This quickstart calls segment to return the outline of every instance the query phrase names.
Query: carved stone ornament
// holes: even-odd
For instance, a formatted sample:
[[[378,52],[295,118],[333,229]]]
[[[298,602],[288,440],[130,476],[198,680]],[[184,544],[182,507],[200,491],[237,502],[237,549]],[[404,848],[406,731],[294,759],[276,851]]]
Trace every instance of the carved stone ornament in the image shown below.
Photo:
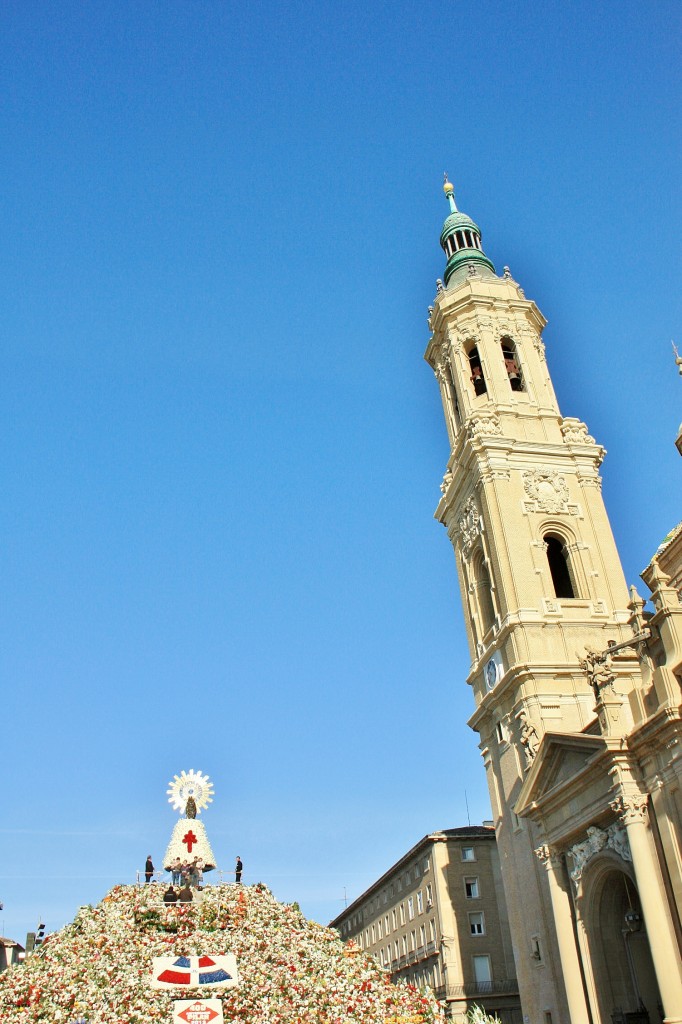
[[[626,797],[622,794],[614,799],[610,804],[612,811],[618,815],[624,825],[644,822],[647,814],[647,796],[640,794],[631,795]]]
[[[564,513],[577,514],[577,506],[568,506],[569,491],[564,477],[555,469],[543,469],[523,472],[524,489],[530,500],[524,503],[526,511],[547,513],[551,514]]]
[[[538,355],[542,361],[545,361],[545,347],[544,343],[539,335],[534,335],[533,339],[533,343]]]
[[[453,479],[453,474],[451,470],[446,470],[439,488],[444,495]]]
[[[607,849],[612,850],[625,861],[632,861],[632,857],[626,831],[621,823],[617,822],[612,824],[605,830],[593,825],[587,829],[587,838],[583,841],[575,844],[567,851],[572,859],[573,867],[570,873],[572,879],[577,889],[587,863],[597,854]]]
[[[543,844],[534,850],[535,856],[543,863],[546,868],[552,866],[556,868],[560,865],[560,852],[554,847],[550,846],[547,844]]]
[[[448,358],[449,354],[447,346],[449,345],[449,351],[455,353],[461,350],[463,343],[463,339],[459,331],[451,327],[446,330],[444,344],[444,352]]]
[[[444,359],[440,358],[436,365],[434,371],[437,379],[441,385],[447,385],[446,365],[447,365]]]
[[[461,539],[463,554],[467,556],[477,536],[480,535],[482,527],[482,519],[474,498],[472,494],[465,504],[458,518],[458,529]]]
[[[566,442],[571,444],[596,445],[595,438],[588,434],[588,429],[586,424],[575,418],[565,418],[561,425],[561,432],[563,437]]]
[[[468,425],[468,433],[470,438],[473,438],[484,435],[491,436],[500,436],[502,432],[498,416],[493,413],[481,413],[476,417],[471,419]]]

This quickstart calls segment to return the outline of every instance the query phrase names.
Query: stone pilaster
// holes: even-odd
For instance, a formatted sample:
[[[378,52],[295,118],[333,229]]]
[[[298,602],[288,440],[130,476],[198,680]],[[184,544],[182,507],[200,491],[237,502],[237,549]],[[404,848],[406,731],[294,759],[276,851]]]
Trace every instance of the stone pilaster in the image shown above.
[[[562,884],[563,871],[560,853],[551,847],[544,845],[535,850],[536,855],[547,871],[552,909],[555,924],[560,956],[562,973],[564,980],[571,1024],[590,1024],[590,1017],[586,1002],[578,951],[576,947],[570,900],[570,895]]]
[[[611,803],[611,809],[618,815],[626,830],[654,967],[664,1009],[666,1022],[682,1022],[682,966],[679,955],[672,955],[676,948],[676,940],[670,919],[658,862],[648,833],[647,822],[647,797],[641,794],[620,794]]]

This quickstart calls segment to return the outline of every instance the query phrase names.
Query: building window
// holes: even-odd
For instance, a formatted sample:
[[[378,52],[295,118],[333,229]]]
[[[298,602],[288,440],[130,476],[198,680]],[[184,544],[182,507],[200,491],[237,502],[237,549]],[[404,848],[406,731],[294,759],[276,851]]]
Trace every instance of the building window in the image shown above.
[[[498,742],[501,744],[508,742],[508,734],[506,726],[504,722],[501,720],[496,723],[496,734]]]
[[[405,907],[404,903],[401,903],[400,906],[399,910],[400,916],[400,924],[403,925],[405,924]]]
[[[436,938],[436,922],[434,917],[430,921],[430,941],[435,942]]]
[[[389,916],[388,913],[385,917],[384,921],[384,925],[385,935],[388,936],[390,930],[389,925]]]
[[[470,877],[464,879],[465,885],[466,899],[478,899],[480,895],[479,888],[479,882],[477,877]]]
[[[407,938],[404,934],[401,938],[401,943],[402,955],[406,957],[407,951]]]
[[[514,343],[510,338],[504,337],[501,343],[503,357],[506,371],[512,391],[524,391],[523,380]]]
[[[480,396],[486,393],[487,389],[481,361],[476,346],[474,346],[469,351],[468,355],[471,374],[471,379],[476,396]]]
[[[410,934],[410,951],[414,951],[416,948],[416,930],[412,930]]]
[[[419,942],[419,947],[422,948],[426,945],[426,930],[424,925],[420,925]]]
[[[462,861],[474,861],[476,860],[474,848],[472,847],[461,847],[461,857]]]
[[[473,961],[474,975],[476,982],[481,983],[492,982],[492,976],[490,958],[488,955],[475,955],[472,959]]]
[[[376,925],[372,924],[371,929],[371,940],[372,944],[374,944],[376,940],[376,931],[375,926]]]
[[[479,936],[485,934],[484,916],[482,912],[468,913],[470,932],[472,936]]]
[[[472,559],[472,573],[478,609],[481,633],[481,639],[493,626],[495,619],[495,611],[493,601],[491,581],[487,563],[481,548],[479,548]]]
[[[428,872],[430,868],[430,860],[427,856],[424,860],[424,872]]]
[[[556,598],[571,599],[576,597],[569,568],[568,556],[564,541],[556,535],[548,534],[543,539],[546,545],[547,558]]]
[[[397,910],[393,909],[391,914],[392,920],[392,930],[396,930],[397,924],[396,915],[396,911]]]
[[[394,940],[394,960],[398,962],[399,956],[399,947],[398,940]]]
[[[413,876],[415,881],[418,880],[420,872],[419,869],[419,865],[415,864],[413,872]]]
[[[426,887],[426,892],[427,908],[431,907],[433,902],[432,893],[432,886],[429,882]]]
[[[417,894],[417,910],[419,914],[423,913],[423,895],[420,889]]]
[[[408,902],[408,916],[411,921],[414,917],[414,901],[412,897],[409,897]]]

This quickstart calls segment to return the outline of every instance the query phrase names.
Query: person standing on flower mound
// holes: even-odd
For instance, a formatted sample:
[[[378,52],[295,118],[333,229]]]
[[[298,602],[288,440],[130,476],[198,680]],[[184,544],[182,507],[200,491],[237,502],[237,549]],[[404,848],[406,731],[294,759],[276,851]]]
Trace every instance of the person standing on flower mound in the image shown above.
[[[173,887],[171,885],[164,894],[163,901],[164,903],[168,904],[177,902],[178,897]]]
[[[153,876],[154,871],[154,867],[151,855],[148,855],[145,866],[145,883],[149,884]]]
[[[176,857],[174,861],[172,862],[171,866],[172,886],[180,885],[181,879],[181,875],[182,863],[179,857]]]
[[[235,874],[235,884],[241,884],[241,880],[243,869],[243,864],[239,855],[236,857]]]

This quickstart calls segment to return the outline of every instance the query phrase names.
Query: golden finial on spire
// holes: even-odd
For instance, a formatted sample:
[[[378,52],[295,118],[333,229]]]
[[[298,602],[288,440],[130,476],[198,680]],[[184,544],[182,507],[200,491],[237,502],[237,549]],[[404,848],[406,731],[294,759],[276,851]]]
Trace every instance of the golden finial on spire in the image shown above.
[[[447,173],[444,173],[444,182],[443,189],[450,207],[451,213],[456,213],[457,209],[454,197],[454,186],[448,179]]]

